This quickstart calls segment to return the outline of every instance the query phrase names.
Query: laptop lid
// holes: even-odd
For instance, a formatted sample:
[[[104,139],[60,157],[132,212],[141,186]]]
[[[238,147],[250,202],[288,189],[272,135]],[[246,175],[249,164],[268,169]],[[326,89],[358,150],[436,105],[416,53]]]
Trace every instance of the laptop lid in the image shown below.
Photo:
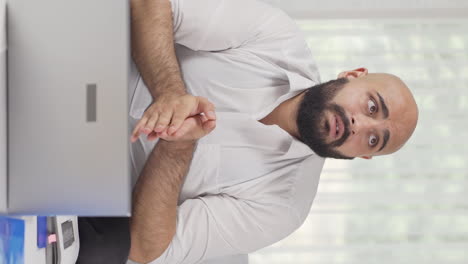
[[[129,28],[129,0],[45,0],[39,1],[15,0],[8,2],[8,213],[13,214],[113,216],[129,216],[131,209],[131,191],[128,152],[129,140],[127,90],[130,57]]]

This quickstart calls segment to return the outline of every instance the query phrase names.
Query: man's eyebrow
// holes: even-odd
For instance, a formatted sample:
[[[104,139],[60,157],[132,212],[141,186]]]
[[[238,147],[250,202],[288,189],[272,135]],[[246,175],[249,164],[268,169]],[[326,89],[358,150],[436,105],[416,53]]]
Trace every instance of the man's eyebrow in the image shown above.
[[[387,119],[389,115],[389,112],[384,100],[381,95],[377,92],[377,94],[379,98],[380,103],[383,114],[385,119]]]
[[[383,140],[383,144],[381,146],[378,151],[379,152],[383,149],[384,149],[388,142],[390,137],[390,133],[388,129],[385,129],[384,132]]]

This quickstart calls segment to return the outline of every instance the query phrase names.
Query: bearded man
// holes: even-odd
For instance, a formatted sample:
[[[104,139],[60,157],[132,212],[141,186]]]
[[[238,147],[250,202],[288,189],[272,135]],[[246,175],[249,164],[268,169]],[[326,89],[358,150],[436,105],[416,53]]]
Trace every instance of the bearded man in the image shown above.
[[[370,73],[364,68],[340,72],[336,79],[321,84],[317,67],[302,34],[293,21],[280,10],[253,0],[131,0],[133,56],[137,67],[132,68],[130,116],[132,135],[131,157],[135,183],[132,216],[129,223],[124,219],[117,219],[113,230],[122,230],[120,238],[105,240],[109,253],[100,253],[108,259],[114,257],[113,263],[123,263],[127,260],[142,263],[199,263],[205,260],[252,252],[281,240],[301,226],[310,211],[325,158],[370,158],[395,152],[409,139],[417,123],[418,111],[414,98],[405,83],[392,74]],[[83,233],[82,244],[99,248],[93,241],[93,236]],[[79,253],[83,264],[86,257],[85,249]]]

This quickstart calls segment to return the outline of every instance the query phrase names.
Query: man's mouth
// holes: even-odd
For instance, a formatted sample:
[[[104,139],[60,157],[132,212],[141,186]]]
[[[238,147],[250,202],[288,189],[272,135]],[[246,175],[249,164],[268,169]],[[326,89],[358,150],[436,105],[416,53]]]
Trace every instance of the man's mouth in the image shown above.
[[[330,137],[333,141],[337,140],[342,137],[342,136],[344,132],[344,126],[343,122],[339,116],[334,114],[330,117],[329,122],[329,135]]]

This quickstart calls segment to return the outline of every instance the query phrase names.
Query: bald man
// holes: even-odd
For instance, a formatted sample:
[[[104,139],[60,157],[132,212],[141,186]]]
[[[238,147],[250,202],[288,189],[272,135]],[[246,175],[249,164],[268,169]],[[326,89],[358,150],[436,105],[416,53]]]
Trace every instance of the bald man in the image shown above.
[[[418,116],[417,106],[407,86],[397,76],[381,73],[370,73],[364,68],[344,71],[334,80],[322,83],[310,51],[300,31],[292,20],[280,10],[253,0],[132,0],[132,27],[133,55],[137,68],[133,66],[130,84],[131,159],[134,179],[133,206],[130,224],[122,218],[106,223],[106,228],[101,228],[97,219],[81,219],[80,232],[81,249],[78,263],[98,263],[100,257],[108,263],[132,263],[202,263],[208,259],[217,263],[227,263],[226,257],[252,252],[281,240],[299,227],[308,216],[317,188],[320,174],[326,157],[349,159],[360,157],[366,159],[395,152],[408,140],[415,128]]]

